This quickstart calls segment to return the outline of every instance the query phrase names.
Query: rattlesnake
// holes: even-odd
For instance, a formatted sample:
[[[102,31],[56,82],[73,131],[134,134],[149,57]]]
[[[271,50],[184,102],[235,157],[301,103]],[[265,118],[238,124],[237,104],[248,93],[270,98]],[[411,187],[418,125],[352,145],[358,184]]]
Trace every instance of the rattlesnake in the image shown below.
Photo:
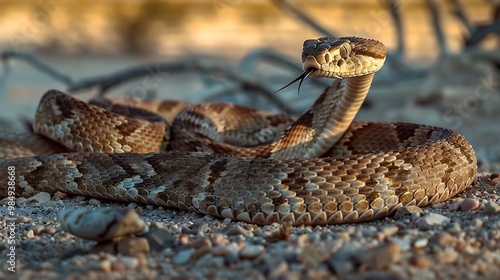
[[[473,149],[463,136],[448,129],[415,124],[379,122],[352,122],[370,87],[374,73],[382,67],[387,53],[383,44],[375,40],[355,37],[325,38],[305,40],[302,57],[305,72],[300,78],[308,76],[341,78],[332,83],[308,110],[296,121],[286,116],[262,115],[259,124],[248,129],[258,139],[244,147],[237,147],[243,140],[239,137],[232,137],[224,143],[199,135],[218,131],[245,129],[225,119],[224,104],[201,105],[181,112],[168,129],[163,118],[148,114],[145,110],[121,105],[110,105],[108,101],[98,102],[102,106],[133,116],[141,116],[140,120],[133,120],[87,104],[57,91],[49,91],[40,103],[34,123],[35,131],[60,142],[76,152],[34,156],[33,144],[25,145],[25,157],[0,160],[0,178],[7,179],[10,165],[15,168],[15,188],[8,189],[5,182],[0,189],[0,197],[30,195],[41,190],[51,193],[58,191],[99,198],[165,206],[258,224],[288,221],[296,225],[321,225],[368,221],[388,216],[402,206],[409,205],[423,206],[447,200],[471,185],[476,173],[476,160]],[[21,151],[6,146],[6,142],[0,142],[5,158]],[[241,121],[248,122],[245,112],[252,110],[235,107]],[[205,119],[207,114],[213,114],[229,128]],[[282,128],[279,134],[262,125],[266,122]],[[171,143],[166,143],[163,130],[172,135]],[[153,151],[167,147],[184,151]],[[40,136],[26,136],[26,143],[34,143],[29,140]]]

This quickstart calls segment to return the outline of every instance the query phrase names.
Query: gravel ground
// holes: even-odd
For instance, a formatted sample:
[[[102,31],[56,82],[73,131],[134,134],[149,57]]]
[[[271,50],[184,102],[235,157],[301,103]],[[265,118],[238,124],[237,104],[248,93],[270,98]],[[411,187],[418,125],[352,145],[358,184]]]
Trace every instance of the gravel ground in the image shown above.
[[[500,174],[481,174],[472,188],[450,201],[421,209],[415,206],[405,208],[394,217],[369,223],[322,227],[291,227],[284,225],[259,226],[155,207],[132,204],[126,205],[81,197],[66,197],[62,193],[49,198],[42,195],[31,199],[19,198],[16,203],[15,274],[9,271],[8,255],[10,251],[7,214],[6,207],[2,207],[2,231],[0,235],[0,279],[60,278],[79,279],[99,279],[106,278],[129,279],[150,279],[160,277],[191,279],[211,278],[230,279],[241,277],[252,279],[322,279],[326,278],[357,279],[498,279],[500,275],[500,184]],[[95,209],[108,206],[133,208],[149,226],[149,232],[126,238],[111,244],[98,244],[94,241],[85,241],[61,230],[56,217],[57,212],[64,209]]]

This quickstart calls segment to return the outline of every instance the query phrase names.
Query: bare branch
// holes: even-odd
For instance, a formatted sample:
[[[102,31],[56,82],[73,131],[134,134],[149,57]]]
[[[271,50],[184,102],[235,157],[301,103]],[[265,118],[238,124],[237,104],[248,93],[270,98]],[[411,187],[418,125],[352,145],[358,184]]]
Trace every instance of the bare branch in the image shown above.
[[[287,0],[272,0],[273,3],[284,10],[288,11],[289,12],[300,19],[314,29],[325,36],[329,36],[334,37],[336,36],[331,32],[325,28],[323,27],[315,21],[308,15],[293,5]]]
[[[41,62],[31,55],[12,52],[5,52],[0,54],[4,62],[4,69],[9,70],[6,63],[8,59],[17,59],[25,61],[36,69],[65,84],[68,91],[74,93],[78,91],[94,88],[99,88],[99,96],[103,96],[108,91],[112,88],[131,80],[149,76],[153,79],[161,79],[163,75],[169,75],[190,72],[199,72],[228,79],[238,84],[240,88],[247,90],[253,90],[262,95],[279,108],[283,108],[286,104],[278,98],[270,89],[256,81],[232,69],[226,65],[205,62],[198,60],[190,60],[165,63],[159,63],[151,65],[145,65],[128,68],[118,72],[106,75],[84,79],[79,81],[74,80],[51,67]]]
[[[259,63],[263,62],[267,62],[275,66],[285,69],[289,69],[294,73],[299,74],[303,72],[302,65],[296,62],[298,60],[293,60],[283,56],[270,50],[265,49],[261,49],[252,52],[243,58],[238,67],[238,72],[246,75],[250,75],[255,69]],[[329,82],[325,79],[311,79],[312,82],[320,86],[324,87],[329,86],[331,82]]]
[[[453,14],[461,21],[468,31],[470,35],[471,34],[472,34],[475,28],[466,16],[464,12],[464,10],[459,0],[449,0],[451,4],[453,10]]]
[[[152,64],[137,66],[120,71],[112,74],[89,78],[80,81],[68,89],[71,93],[77,91],[94,87],[98,87],[102,96],[106,91],[125,82],[146,76],[150,76],[154,77],[162,75],[170,75],[191,72],[201,72],[216,76],[227,78],[240,84],[242,88],[255,90],[267,95],[273,94],[271,90],[247,77],[238,73],[226,65],[222,65],[189,59],[191,60]]]
[[[426,0],[428,6],[431,13],[432,24],[433,24],[434,29],[440,48],[441,52],[441,56],[447,56],[449,53],[448,48],[443,30],[441,25],[439,12],[435,0]]]
[[[395,25],[397,38],[397,46],[396,55],[400,58],[404,57],[405,44],[403,28],[401,18],[401,1],[399,0],[387,0],[387,6],[390,12],[390,13]]]
[[[474,31],[469,37],[466,41],[466,45],[467,47],[474,46],[480,43],[487,35],[491,34],[495,34],[500,35],[500,21],[495,21],[490,24],[484,26],[480,26],[476,27]]]
[[[5,51],[7,52],[2,52],[0,56],[5,64],[8,59],[14,58],[25,62],[29,64],[41,72],[46,74],[54,79],[63,83],[69,86],[73,86],[73,80],[69,77],[56,70],[48,65],[41,62],[33,56],[26,54],[17,52],[9,51]]]

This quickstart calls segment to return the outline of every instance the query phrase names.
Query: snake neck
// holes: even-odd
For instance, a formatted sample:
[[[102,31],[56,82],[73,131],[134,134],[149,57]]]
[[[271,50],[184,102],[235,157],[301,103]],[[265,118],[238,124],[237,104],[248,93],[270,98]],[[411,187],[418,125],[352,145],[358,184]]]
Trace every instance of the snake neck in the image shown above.
[[[296,158],[298,154],[303,158],[312,158],[321,157],[327,151],[340,139],[351,124],[365,99],[372,83],[374,74],[370,74],[362,76],[347,78],[344,80],[336,80],[328,87],[311,107],[289,128],[285,131],[283,135],[275,144],[271,153],[271,158],[289,159]]]

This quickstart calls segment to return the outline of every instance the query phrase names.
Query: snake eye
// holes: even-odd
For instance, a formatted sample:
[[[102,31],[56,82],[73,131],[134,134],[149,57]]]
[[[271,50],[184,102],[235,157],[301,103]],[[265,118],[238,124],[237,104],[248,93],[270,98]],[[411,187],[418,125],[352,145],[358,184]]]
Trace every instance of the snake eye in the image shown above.
[[[324,58],[326,63],[330,63],[332,60],[332,55],[329,51],[325,53]]]

